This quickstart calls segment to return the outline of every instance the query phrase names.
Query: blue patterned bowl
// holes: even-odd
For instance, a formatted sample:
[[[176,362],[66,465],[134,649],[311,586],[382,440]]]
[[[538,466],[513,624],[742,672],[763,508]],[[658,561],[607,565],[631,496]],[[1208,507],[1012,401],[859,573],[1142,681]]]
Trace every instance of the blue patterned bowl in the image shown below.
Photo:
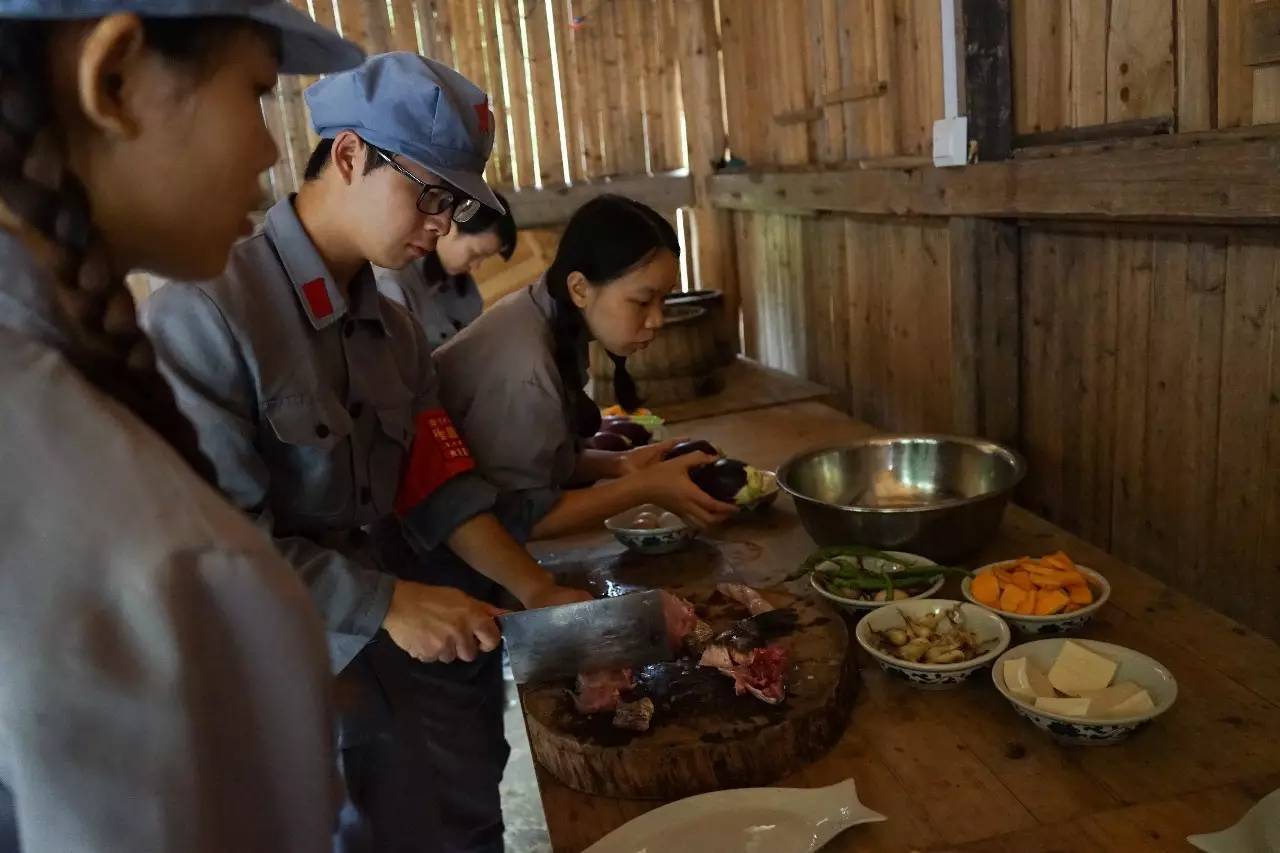
[[[944,690],[957,687],[995,659],[1008,647],[1011,635],[1009,628],[1000,617],[983,608],[967,603],[941,599],[908,599],[895,602],[868,612],[859,622],[855,630],[855,635],[859,643],[887,673],[904,679],[914,687],[924,690]],[[989,651],[971,660],[953,664],[914,663],[902,660],[878,650],[870,633],[903,625],[903,616],[914,618],[933,613],[941,613],[959,605],[967,626],[982,643],[994,643]]]
[[[1124,740],[1170,708],[1177,697],[1177,684],[1172,674],[1154,659],[1128,648],[1108,643],[1088,640],[1072,640],[1095,652],[1115,660],[1119,665],[1113,681],[1133,681],[1150,692],[1155,707],[1151,711],[1130,717],[1074,717],[1049,713],[1013,695],[1006,687],[1003,674],[1004,661],[1023,657],[1043,672],[1048,672],[1065,642],[1065,637],[1032,641],[1009,649],[995,661],[992,677],[996,687],[1020,715],[1060,742],[1072,745],[1098,746],[1111,745]]]
[[[1053,636],[1071,633],[1080,630],[1108,600],[1111,590],[1109,583],[1101,574],[1087,567],[1077,564],[1076,568],[1085,578],[1094,596],[1093,602],[1073,612],[1044,616],[1018,614],[990,607],[975,600],[971,592],[972,576],[988,568],[1002,568],[1017,564],[1015,560],[994,563],[981,567],[961,581],[961,592],[969,602],[999,615],[1021,634],[1033,636]]]
[[[655,504],[644,504],[621,513],[607,520],[604,524],[624,546],[639,553],[653,555],[672,553],[686,546],[696,535],[696,530],[677,517]],[[650,513],[666,519],[661,527],[649,529],[634,527],[636,518],[644,513]]]

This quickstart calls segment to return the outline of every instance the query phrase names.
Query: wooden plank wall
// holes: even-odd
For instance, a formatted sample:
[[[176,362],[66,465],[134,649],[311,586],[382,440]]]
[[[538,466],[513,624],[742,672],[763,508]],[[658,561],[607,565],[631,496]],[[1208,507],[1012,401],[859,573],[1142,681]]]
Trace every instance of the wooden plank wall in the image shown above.
[[[1192,230],[1086,229],[1037,225],[1024,228],[1021,261],[1022,319],[1022,445],[1031,465],[1022,500],[1031,508],[1272,636],[1280,636],[1280,612],[1273,606],[1280,583],[1280,393],[1280,232],[1275,229]]]
[[[662,173],[686,166],[677,51],[678,38],[676,0],[292,0],[294,5],[361,44],[370,54],[398,49],[418,52],[455,67],[488,93],[499,127],[486,177],[495,184],[516,190],[549,187],[609,177]],[[295,191],[314,141],[301,94],[313,79],[283,78],[279,89],[263,101],[263,109],[284,156],[269,176],[269,192],[274,198]]]
[[[844,162],[850,160],[931,153],[932,122],[943,115],[942,97],[940,15],[937,3],[914,0],[809,0],[790,2],[775,0],[723,0],[719,3],[729,147],[750,167]]]
[[[1280,68],[1243,66],[1245,13],[1250,0],[1020,0],[1012,4],[1016,133],[1030,133],[1157,117],[1175,117],[1178,131],[1224,129],[1280,121]]]
[[[885,221],[838,216],[804,218],[782,214],[734,213],[739,278],[742,288],[744,352],[749,356],[832,387],[844,407],[867,421],[900,430],[945,431],[952,426],[950,242],[946,220]]]

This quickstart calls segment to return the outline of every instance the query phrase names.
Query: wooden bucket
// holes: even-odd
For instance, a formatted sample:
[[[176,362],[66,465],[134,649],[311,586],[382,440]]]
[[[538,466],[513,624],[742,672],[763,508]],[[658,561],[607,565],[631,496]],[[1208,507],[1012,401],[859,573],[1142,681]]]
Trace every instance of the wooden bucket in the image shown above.
[[[665,324],[649,347],[627,359],[627,369],[636,383],[639,394],[648,406],[682,402],[718,392],[725,386],[712,316],[703,306],[669,306],[664,309]],[[613,363],[599,343],[592,342],[590,349],[590,395],[602,407],[616,402],[613,392]]]
[[[709,312],[714,331],[718,363],[726,365],[734,361],[737,354],[737,337],[736,318],[730,318],[726,309],[723,293],[717,290],[696,290],[669,294],[665,299],[666,306],[690,306],[703,307]]]

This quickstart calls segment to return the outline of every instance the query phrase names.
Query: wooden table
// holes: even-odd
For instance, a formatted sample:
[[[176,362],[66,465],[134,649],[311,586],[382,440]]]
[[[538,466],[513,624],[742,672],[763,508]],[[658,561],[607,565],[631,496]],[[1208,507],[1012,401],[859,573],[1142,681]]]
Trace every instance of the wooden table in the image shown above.
[[[1113,597],[1082,635],[1133,647],[1163,662],[1177,677],[1181,694],[1172,710],[1127,743],[1112,747],[1061,747],[1019,717],[983,676],[950,693],[922,693],[888,677],[863,657],[862,684],[846,734],[830,754],[779,784],[814,788],[854,777],[862,800],[890,820],[848,830],[828,848],[835,851],[987,850],[1011,853],[1188,850],[1185,835],[1220,829],[1238,820],[1250,805],[1280,785],[1280,649],[1277,645],[1025,511],[1011,507],[999,537],[973,564],[1061,548],[1110,579]],[[711,440],[733,455],[770,468],[801,450],[858,438],[873,431],[820,402],[801,402],[682,424],[681,431]],[[784,495],[769,519],[723,530],[722,549],[747,582],[765,586],[790,572],[813,547]],[[540,771],[539,785],[555,851],[578,851],[658,803],[614,800],[575,793]],[[595,534],[543,544],[539,555],[551,564],[608,558],[620,547],[602,535]],[[960,599],[957,588],[947,587],[941,595]]]

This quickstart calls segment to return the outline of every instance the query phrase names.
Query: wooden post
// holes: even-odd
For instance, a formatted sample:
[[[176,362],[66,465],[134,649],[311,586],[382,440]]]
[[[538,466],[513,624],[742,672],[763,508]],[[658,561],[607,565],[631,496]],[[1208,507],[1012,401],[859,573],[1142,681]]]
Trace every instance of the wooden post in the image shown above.
[[[660,34],[663,21],[663,10],[657,0],[641,0],[637,8],[637,30],[634,36],[642,50],[641,68],[635,75],[641,84],[649,170],[656,173],[668,169],[667,137],[664,117],[666,110],[675,108],[669,102],[669,94],[663,90],[662,59],[669,49],[665,49]]]
[[[390,34],[391,48],[397,51],[402,51],[418,53],[417,34],[413,0],[390,0],[390,8],[394,18]]]
[[[522,188],[534,186],[534,168],[532,150],[532,139],[525,72],[525,63],[518,8],[518,0],[495,0],[495,8],[499,17],[498,23],[501,28],[502,51],[506,72],[506,109],[511,121],[511,148],[516,185]]]
[[[677,0],[676,13],[681,23],[679,49],[679,75],[684,103],[697,106],[686,114],[689,167],[694,185],[695,205],[691,210],[697,249],[697,285],[704,289],[718,289],[723,291],[727,333],[739,349],[739,320],[741,301],[738,283],[732,214],[712,208],[708,197],[709,179],[725,148],[726,132],[722,119],[719,46],[717,42],[715,0]]]
[[[1008,159],[1011,153],[1013,126],[1013,104],[1010,37],[1011,29],[1010,0],[963,0],[961,11],[961,25],[964,38],[959,42],[963,46],[965,82],[964,95],[970,142],[977,144],[978,160],[985,161]]]
[[[567,152],[569,166],[568,181],[574,183],[584,180],[584,147],[587,143],[587,131],[583,117],[583,103],[584,93],[578,73],[578,34],[573,22],[573,5],[571,0],[555,0],[555,7],[552,23],[556,37],[556,56],[561,84],[561,93],[564,110]]]
[[[489,3],[481,3],[479,7],[479,25],[482,36],[481,43],[482,57],[485,74],[483,85],[488,94],[495,121],[495,138],[488,171],[491,181],[505,186],[512,182],[512,173],[510,143],[507,124],[508,99],[502,76],[497,31],[498,23],[493,5]]]
[[[455,65],[451,41],[451,31],[452,25],[448,0],[415,0],[420,41],[425,56],[450,66]]]
[[[658,30],[667,49],[659,51],[661,96],[666,102],[663,106],[663,131],[667,156],[663,166],[664,170],[676,169],[686,165],[685,158],[686,150],[682,119],[685,103],[683,96],[678,57],[680,38],[683,22],[677,18],[675,0],[658,0]],[[697,104],[694,109],[703,109],[703,104]],[[719,124],[719,114],[713,119]]]
[[[550,25],[545,0],[525,0],[525,13],[524,24],[529,50],[529,64],[532,89],[530,95],[534,105],[534,123],[533,130],[537,143],[539,180],[541,186],[563,184],[565,180],[559,130],[559,107],[556,96],[552,53],[550,43]]]
[[[620,45],[619,54],[625,122],[625,167],[622,174],[641,174],[647,171],[647,154],[644,106],[644,40],[651,35],[644,31],[640,14],[640,4],[647,0],[622,0],[617,6],[617,22]]]

